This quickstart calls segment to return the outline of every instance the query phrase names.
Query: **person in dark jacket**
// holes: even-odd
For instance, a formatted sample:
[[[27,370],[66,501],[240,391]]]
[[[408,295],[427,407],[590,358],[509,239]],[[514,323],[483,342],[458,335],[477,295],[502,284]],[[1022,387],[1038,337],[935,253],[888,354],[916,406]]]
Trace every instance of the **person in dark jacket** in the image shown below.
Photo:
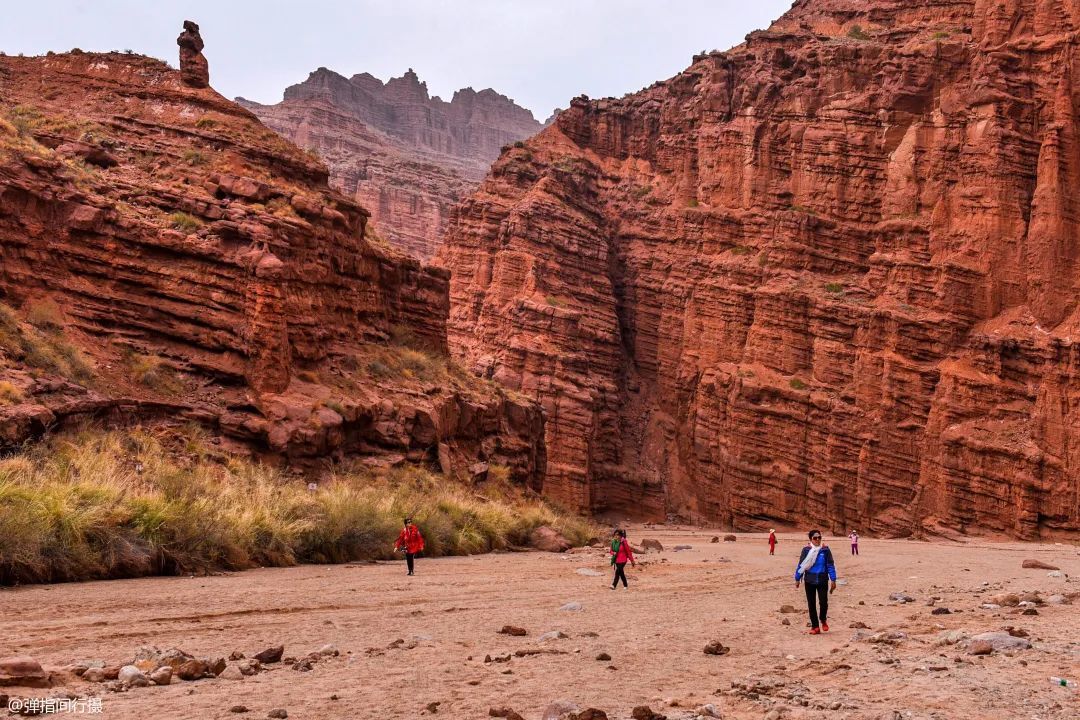
[[[813,529],[809,534],[811,544],[803,549],[794,575],[797,588],[803,581],[807,599],[811,628],[809,633],[815,635],[830,630],[827,623],[828,603],[828,594],[836,590],[836,570],[831,550],[823,544],[821,532]]]

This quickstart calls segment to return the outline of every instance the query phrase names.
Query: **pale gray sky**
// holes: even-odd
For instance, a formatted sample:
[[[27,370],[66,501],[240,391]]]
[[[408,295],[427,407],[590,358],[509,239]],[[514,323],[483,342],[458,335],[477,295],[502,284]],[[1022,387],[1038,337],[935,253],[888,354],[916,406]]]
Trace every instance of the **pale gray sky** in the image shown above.
[[[447,100],[458,87],[495,88],[529,109],[542,121],[554,107],[565,107],[571,97],[583,93],[591,97],[622,96],[685,69],[695,52],[736,46],[750,30],[762,28],[789,8],[793,0],[349,0],[29,0],[4,3],[0,28],[0,49],[8,54],[65,51],[75,47],[96,51],[130,49],[177,64],[176,37],[185,18],[200,23],[214,87],[228,97],[242,96],[262,102],[277,102],[286,86],[304,80],[310,71],[322,65],[347,76],[365,71],[385,80],[413,67],[432,93]]]

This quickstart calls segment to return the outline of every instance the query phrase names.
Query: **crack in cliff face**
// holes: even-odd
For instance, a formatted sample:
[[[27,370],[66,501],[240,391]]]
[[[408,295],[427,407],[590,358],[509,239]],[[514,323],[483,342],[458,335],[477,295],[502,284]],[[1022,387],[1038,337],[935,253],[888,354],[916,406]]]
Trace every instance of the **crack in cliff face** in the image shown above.
[[[730,52],[699,55],[687,72],[620,100],[575,100],[554,126],[500,158],[488,179],[452,218],[442,262],[452,268],[450,346],[469,363],[491,362],[495,378],[524,389],[546,406],[550,464],[544,491],[575,506],[636,514],[704,517],[749,530],[780,522],[814,522],[833,529],[902,534],[975,530],[1044,538],[1080,528],[1080,458],[1073,438],[1080,433],[1077,306],[1080,209],[1068,188],[1078,181],[1075,98],[1071,83],[1080,11],[1063,3],[1016,0],[807,0]]]

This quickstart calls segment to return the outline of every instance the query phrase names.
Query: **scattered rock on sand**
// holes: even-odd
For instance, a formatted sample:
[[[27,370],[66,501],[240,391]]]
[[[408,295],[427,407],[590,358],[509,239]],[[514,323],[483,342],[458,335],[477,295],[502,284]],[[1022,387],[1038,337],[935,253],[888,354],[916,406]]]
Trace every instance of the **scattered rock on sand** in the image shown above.
[[[868,625],[861,621],[856,621],[850,624],[849,623],[849,628],[854,629],[871,629]]]
[[[537,642],[544,642],[561,639],[568,639],[569,635],[561,631],[550,631],[540,635]]]
[[[642,540],[641,547],[645,550],[663,552],[664,548],[661,542],[654,539],[649,538]]]
[[[118,676],[118,680],[129,687],[145,687],[149,685],[149,678],[137,667],[133,665],[126,665],[121,668]]]
[[[718,708],[711,703],[710,703],[697,707],[696,712],[699,716],[706,718],[722,718],[722,715]]]
[[[318,655],[326,657],[336,657],[340,655],[340,651],[332,644],[325,644],[316,651]]]
[[[225,680],[243,680],[245,676],[238,665],[228,665],[222,672],[217,675],[218,678]]]
[[[284,647],[280,645],[275,647],[269,648],[258,653],[253,657],[261,663],[266,664],[274,663],[280,661],[283,655]]]
[[[724,542],[735,542],[737,541],[737,537],[733,534],[729,534],[724,536],[724,539],[723,537]]]
[[[725,655],[730,652],[730,648],[726,647],[719,641],[712,641],[706,645],[703,652],[709,655]]]
[[[679,544],[681,545],[676,545],[671,549],[676,552],[693,549],[691,545]]]
[[[1055,570],[1059,570],[1060,568],[1035,559],[1028,559],[1023,561],[1022,568],[1033,569]]]
[[[779,610],[780,613],[785,614],[794,614],[799,612],[793,605],[783,605]]]
[[[13,685],[42,688],[50,686],[50,676],[35,659],[28,656],[12,656],[10,657],[0,658],[0,686]]]
[[[165,665],[151,672],[149,677],[158,685],[168,685],[171,683],[172,673],[173,672],[171,666]]]
[[[546,707],[542,716],[542,720],[569,720],[573,714],[577,713],[581,709],[578,705],[570,701],[564,700],[559,700],[551,703]]]
[[[606,652],[602,652],[597,655],[595,659],[598,661],[609,661],[613,658]]]
[[[496,718],[503,718],[507,720],[525,720],[522,716],[513,710],[507,707],[493,708],[495,707],[489,709],[488,716]]]
[[[517,626],[505,625],[497,633],[513,636],[527,636],[527,630]]]
[[[577,612],[583,609],[582,603],[574,601],[576,602],[570,602],[565,604],[559,608],[560,611]]]
[[[204,660],[192,659],[181,665],[176,672],[177,676],[181,679],[187,681],[193,681],[204,677],[208,672],[208,665]]]
[[[989,602],[1000,606],[1009,607],[1014,607],[1020,604],[1020,597],[1014,593],[1002,593],[990,597]]]
[[[1054,578],[1060,578],[1064,576],[1062,572],[1058,570],[1053,570],[1047,573],[1047,577]]]
[[[540,551],[560,553],[564,552],[572,546],[568,540],[554,529],[548,526],[541,526],[533,530],[529,538],[529,542],[530,546]]]
[[[578,568],[575,572],[580,575],[591,577],[598,577],[604,575],[602,573],[590,568]]]
[[[993,645],[986,641],[972,641],[968,648],[968,654],[973,656],[988,655],[992,654],[993,650]]]
[[[594,708],[590,708],[575,714],[572,716],[572,720],[608,720],[608,716],[604,711]]]
[[[648,706],[643,705],[641,706],[637,706],[633,709],[632,714],[633,720],[667,720],[666,716],[655,712]]]
[[[947,630],[939,634],[936,639],[936,643],[939,645],[954,645],[968,638],[968,634],[962,630]]]
[[[721,541],[720,540],[719,536],[713,536],[710,541],[710,543],[718,543]]]
[[[994,631],[980,634],[972,637],[969,647],[969,652],[976,643],[988,643],[993,650],[999,651],[1021,649],[1031,649],[1031,643],[1027,638],[1014,636],[1008,632],[1002,631]]]
[[[288,711],[282,708],[272,709],[268,714],[267,717],[273,719],[284,719],[288,717]]]
[[[104,668],[91,667],[84,672],[82,676],[83,679],[89,682],[103,682],[105,678]]]
[[[915,601],[915,598],[911,597],[912,596],[900,592],[889,594],[889,601],[896,602],[902,604],[910,603]]]
[[[786,626],[790,626],[791,624],[790,620],[787,618],[783,618],[781,622],[781,624]]]
[[[1046,604],[1053,605],[1060,605],[1067,604],[1068,600],[1065,595],[1059,594],[1055,594],[1046,598]]]
[[[935,607],[931,612],[932,615],[944,615],[951,614],[951,610],[945,607]]]
[[[235,705],[230,707],[230,712],[235,713],[245,713],[249,711],[247,707],[243,705]]]

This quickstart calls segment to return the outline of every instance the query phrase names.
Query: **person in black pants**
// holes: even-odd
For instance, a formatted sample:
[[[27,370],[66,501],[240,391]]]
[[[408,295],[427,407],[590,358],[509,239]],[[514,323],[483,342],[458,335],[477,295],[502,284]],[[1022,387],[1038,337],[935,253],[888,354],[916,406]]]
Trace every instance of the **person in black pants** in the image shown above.
[[[616,569],[611,589],[616,590],[620,578],[625,589],[629,587],[625,573],[625,566],[628,561],[633,566],[637,565],[630,546],[626,538],[626,531],[621,529],[617,531],[617,544],[614,543],[611,551],[613,563]]]
[[[836,570],[831,550],[823,544],[821,532],[813,529],[809,534],[811,544],[803,548],[795,573],[796,588],[804,580],[811,627],[809,634],[815,635],[830,630],[827,623],[828,605],[828,594],[836,590]]]

